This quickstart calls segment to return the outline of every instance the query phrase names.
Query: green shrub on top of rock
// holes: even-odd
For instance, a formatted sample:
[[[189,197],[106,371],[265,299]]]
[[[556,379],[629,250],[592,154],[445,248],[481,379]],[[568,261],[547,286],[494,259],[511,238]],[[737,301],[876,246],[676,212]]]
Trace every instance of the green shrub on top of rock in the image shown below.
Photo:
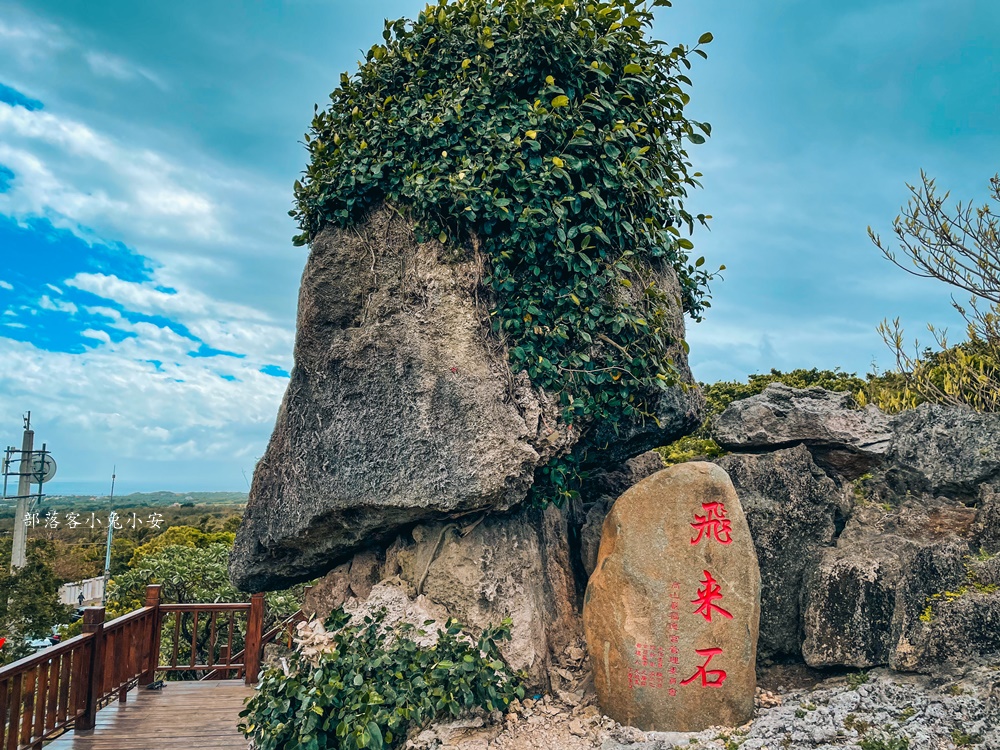
[[[352,625],[342,609],[334,611],[325,623],[329,633],[322,648],[299,648],[283,666],[266,669],[257,691],[243,711],[240,730],[253,741],[255,750],[349,750],[393,748],[401,746],[408,730],[440,717],[455,716],[475,708],[505,711],[513,699],[525,697],[519,675],[514,674],[502,659],[496,642],[510,638],[510,620],[486,630],[474,641],[454,619],[438,632],[436,642],[429,646],[425,633],[404,622],[389,631],[384,625],[385,611]]]
[[[669,0],[642,3],[631,0],[439,0],[411,20],[386,22],[383,43],[371,47],[356,74],[343,74],[326,110],[317,110],[306,143],[311,158],[303,179],[295,185],[298,245],[313,240],[326,225],[351,226],[386,201],[409,215],[423,240],[436,237],[462,255],[482,257],[492,330],[506,342],[513,372],[526,371],[533,384],[559,396],[564,421],[576,425],[655,419],[653,405],[663,390],[682,381],[671,357],[671,322],[682,310],[698,320],[709,305],[707,289],[711,277],[685,235],[711,217],[690,214],[683,205],[689,188],[699,185],[687,155],[688,144],[703,144],[711,126],[686,118],[689,59],[713,38],[705,33],[695,47],[669,46],[648,37],[654,6],[670,6]],[[547,497],[558,502],[574,492],[575,460],[563,459],[543,468],[538,481]],[[666,270],[680,281],[680,300],[657,283]]]

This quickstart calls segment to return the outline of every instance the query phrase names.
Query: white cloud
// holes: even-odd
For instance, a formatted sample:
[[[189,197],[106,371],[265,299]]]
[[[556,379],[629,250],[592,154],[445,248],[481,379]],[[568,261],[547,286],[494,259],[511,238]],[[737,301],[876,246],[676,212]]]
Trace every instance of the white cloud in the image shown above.
[[[69,47],[69,40],[60,28],[56,25],[33,16],[12,5],[4,10],[6,17],[0,18],[0,46],[6,54],[16,59],[23,65],[29,67],[57,52]]]
[[[208,193],[188,187],[204,180],[190,175],[187,170],[160,155],[143,148],[128,148],[79,122],[41,110],[36,111],[0,104],[0,160],[19,177],[12,189],[0,194],[0,212],[13,217],[43,216],[91,241],[94,232],[113,241],[124,235],[133,242],[154,239],[220,241],[225,235],[216,217],[219,210]]]
[[[0,280],[0,288],[8,290],[13,290],[14,286],[8,282],[4,281],[5,280]]]
[[[119,56],[99,51],[92,50],[84,53],[84,58],[91,69],[96,75],[113,78],[122,81],[130,81],[138,79],[144,79],[152,83],[161,89],[166,90],[166,85],[161,78],[147,69]]]
[[[48,295],[43,295],[38,302],[38,306],[42,309],[65,312],[70,314],[74,314],[78,312],[78,308],[74,303],[56,299],[56,300],[51,299]]]
[[[38,419],[39,439],[48,439],[65,477],[91,478],[94,463],[118,463],[124,477],[145,471],[153,481],[164,481],[181,466],[173,461],[188,461],[195,477],[205,477],[197,462],[217,462],[233,471],[230,487],[242,487],[243,479],[233,468],[236,461],[252,471],[252,458],[261,453],[286,381],[259,373],[255,364],[229,357],[190,359],[183,355],[191,341],[153,325],[144,323],[132,326],[137,335],[114,345],[105,332],[93,330],[84,333],[98,345],[81,355],[38,350],[32,344],[0,338],[0,392],[6,394],[0,406],[0,424],[14,423],[21,410],[32,409]],[[235,375],[236,382],[221,378],[223,374]],[[159,367],[148,360],[160,360]]]
[[[115,266],[86,274],[49,269],[50,292],[40,297],[34,308],[18,308],[8,327],[21,327],[42,309],[75,313],[83,354],[44,351],[30,344],[0,337],[0,424],[15,422],[21,410],[34,409],[41,429],[50,421],[49,439],[60,446],[62,478],[91,478],[93,464],[123,459],[135,466],[169,467],[158,476],[174,479],[186,464],[195,483],[206,476],[206,460],[233,468],[239,461],[248,472],[263,448],[287,380],[261,374],[263,365],[292,366],[294,282],[304,253],[291,251],[287,185],[276,185],[254,168],[234,168],[206,155],[196,144],[126,122],[115,123],[109,108],[92,117],[78,105],[70,114],[49,92],[57,71],[78,68],[85,84],[100,76],[102,90],[113,91],[117,81],[167,88],[165,79],[137,62],[94,47],[84,35],[52,25],[13,5],[0,8],[0,56],[11,53],[11,66],[28,82],[20,89],[42,100],[45,108],[33,111],[0,103],[0,161],[17,176],[0,198],[0,213],[24,225],[42,218],[92,244],[123,245],[149,260],[147,281],[130,281],[114,274]],[[243,356],[190,356],[201,343],[213,349]],[[244,487],[243,476],[237,472],[231,487]],[[102,301],[82,300],[80,292],[96,295]]]
[[[111,342],[110,336],[104,331],[90,329],[82,331],[81,335],[87,338],[91,338],[106,344]]]

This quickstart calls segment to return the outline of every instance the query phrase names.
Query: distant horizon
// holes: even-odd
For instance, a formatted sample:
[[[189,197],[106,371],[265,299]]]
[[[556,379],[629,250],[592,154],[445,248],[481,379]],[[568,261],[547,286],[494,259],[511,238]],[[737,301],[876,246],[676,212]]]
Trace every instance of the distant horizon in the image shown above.
[[[171,486],[163,486],[170,483],[151,481],[147,482],[139,481],[116,480],[114,493],[116,497],[140,493],[167,492],[177,494],[184,494],[194,492],[226,492],[248,494],[248,487],[204,486],[212,483],[198,480],[188,482],[181,481]],[[79,480],[53,481],[43,485],[43,493],[48,496],[74,496],[86,495],[100,497],[109,496],[111,488],[110,478],[106,480]],[[15,491],[8,487],[8,492]]]

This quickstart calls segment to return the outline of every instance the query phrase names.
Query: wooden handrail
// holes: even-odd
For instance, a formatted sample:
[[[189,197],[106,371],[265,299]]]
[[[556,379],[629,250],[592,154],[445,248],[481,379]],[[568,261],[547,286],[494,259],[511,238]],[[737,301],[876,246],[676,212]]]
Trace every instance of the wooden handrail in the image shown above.
[[[40,748],[42,741],[61,734],[83,715],[85,708],[86,690],[81,689],[86,680],[86,669],[90,664],[94,640],[93,633],[84,633],[43,651],[21,659],[0,669],[0,748]]]
[[[249,686],[257,682],[263,643],[264,594],[255,594],[248,603],[160,604],[160,585],[149,585],[146,590],[145,606],[106,623],[104,607],[89,607],[84,610],[83,633],[60,644],[0,668],[0,749],[5,750],[37,750],[43,743],[71,729],[83,730],[95,727],[97,710],[115,700],[125,703],[130,687],[151,684],[157,671],[237,671]],[[191,651],[186,664],[178,664],[178,642],[166,650],[174,654],[169,664],[160,664],[161,640],[167,616],[175,617],[174,634],[180,633],[181,617],[192,615]],[[235,617],[243,612],[247,615],[245,646],[238,663],[231,654],[235,634]],[[215,661],[220,613],[228,621],[225,662]],[[209,647],[205,664],[199,658],[199,619],[207,627]]]
[[[163,612],[202,612],[223,611],[246,612],[250,610],[252,603],[177,603],[173,604],[161,604],[159,609]]]
[[[275,641],[278,635],[285,631],[289,631],[289,648],[291,645],[291,635],[290,630],[296,623],[307,620],[307,615],[300,609],[272,628],[262,635],[261,640],[261,647],[262,651],[265,646]],[[223,667],[216,667],[213,671],[209,672],[200,678],[202,680],[213,680],[224,679],[227,675],[229,670]],[[245,650],[241,650],[231,658],[235,661],[243,660]]]

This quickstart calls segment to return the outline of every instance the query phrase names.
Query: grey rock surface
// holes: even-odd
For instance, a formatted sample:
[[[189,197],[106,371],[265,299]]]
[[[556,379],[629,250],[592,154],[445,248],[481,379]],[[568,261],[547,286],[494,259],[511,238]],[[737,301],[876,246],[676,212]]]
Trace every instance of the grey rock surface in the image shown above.
[[[504,350],[490,341],[476,297],[481,271],[479,258],[443,259],[444,246],[434,241],[418,245],[407,222],[385,207],[355,229],[325,229],[314,241],[300,290],[294,367],[270,443],[256,470],[247,508],[231,558],[230,575],[236,587],[245,590],[273,589],[323,573],[358,550],[389,541],[401,526],[481,510],[504,511],[522,501],[531,485],[535,469],[576,438],[559,423],[558,410],[522,378],[511,377]]]
[[[758,395],[733,402],[724,412],[713,419],[711,429],[714,439],[726,450],[749,452],[771,450],[803,444],[813,451],[817,460],[832,470],[852,478],[879,464],[888,450],[893,436],[890,417],[873,406],[857,409],[850,393],[836,393],[819,388],[797,389],[774,382]]]
[[[754,542],[761,573],[761,616],[758,655],[764,657],[801,654],[803,635],[801,601],[806,573],[815,566],[823,550],[834,545],[838,521],[844,518],[838,486],[814,463],[808,449],[800,445],[766,454],[733,454],[720,458],[717,462],[730,476],[743,506]]]
[[[809,665],[865,668],[879,665],[934,674],[947,673],[963,655],[985,655],[1000,650],[993,633],[1000,594],[994,586],[992,555],[1000,552],[1000,415],[975,413],[966,409],[927,404],[891,417],[874,408],[854,409],[851,395],[815,389],[798,390],[774,383],[759,395],[733,403],[713,424],[715,438],[726,447],[743,451],[717,460],[731,475],[745,508],[758,553],[763,583],[760,652],[764,656],[800,653]]]
[[[342,605],[350,612],[373,612],[389,598],[400,601],[391,608],[389,622],[399,619],[396,615],[407,608],[433,609],[441,622],[452,616],[475,632],[511,618],[511,640],[500,643],[501,654],[514,669],[526,671],[531,689],[549,689],[553,659],[582,637],[575,586],[569,557],[565,514],[551,506],[544,510],[522,508],[505,515],[476,514],[456,521],[421,524],[396,539],[379,556],[365,550],[324,576],[310,591],[302,609],[324,620],[332,610]],[[385,577],[373,582],[372,569]]]
[[[893,418],[893,438],[888,458],[893,465],[918,473],[926,482],[925,491],[938,494],[974,496],[982,484],[1000,478],[1000,414],[978,413],[971,410],[932,404],[923,404],[912,410],[903,412]]]
[[[600,746],[602,750],[704,750],[737,746],[742,750],[853,750],[863,748],[906,748],[910,750],[950,750],[959,746],[954,739],[959,738],[971,743],[961,746],[994,750],[1000,747],[1000,686],[996,665],[978,665],[961,678],[942,685],[920,676],[900,674],[881,669],[871,671],[863,684],[853,687],[842,677],[829,679],[813,687],[782,691],[782,705],[760,709],[753,722],[743,727],[717,728],[697,734],[648,733],[640,740],[630,742],[607,737]]]
[[[869,544],[859,547],[837,548],[829,551],[807,577],[804,592],[803,620],[805,637],[802,649],[804,660],[811,666],[843,666],[865,668],[888,663],[892,648],[892,626],[896,603],[896,590],[904,569],[899,550],[907,543],[899,537],[885,536],[871,539]]]
[[[685,327],[681,301],[681,289],[676,273],[668,263],[662,263],[651,270],[658,289],[667,296],[670,311],[663,322],[664,332],[672,343],[667,353],[675,368],[678,384],[644,394],[652,403],[653,418],[625,419],[617,423],[599,423],[592,426],[575,450],[584,455],[584,466],[604,466],[616,464],[689,434],[700,426],[704,418],[705,400],[689,368],[687,353],[684,347]],[[645,278],[636,278],[631,287],[619,286],[617,292],[625,298],[642,298],[648,283]]]
[[[803,619],[806,638],[801,652],[810,666],[849,666],[863,668],[884,664],[900,670],[939,674],[949,673],[966,657],[1000,652],[1000,637],[994,635],[1000,594],[979,578],[978,573],[991,574],[991,557],[977,563],[975,545],[978,510],[953,499],[928,495],[892,496],[882,484],[866,488],[873,498],[861,497],[835,547],[826,550],[806,580]]]

